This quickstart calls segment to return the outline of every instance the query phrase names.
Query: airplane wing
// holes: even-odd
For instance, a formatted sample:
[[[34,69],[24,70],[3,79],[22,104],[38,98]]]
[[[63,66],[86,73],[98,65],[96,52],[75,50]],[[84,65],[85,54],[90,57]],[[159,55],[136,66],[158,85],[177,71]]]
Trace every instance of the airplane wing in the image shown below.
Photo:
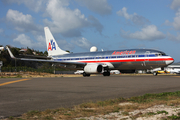
[[[34,61],[43,62],[47,62],[58,63],[65,64],[78,65],[86,65],[86,63],[82,63],[72,62],[66,62],[62,61],[64,62],[52,59],[38,59],[24,58],[19,58],[15,57],[7,45],[6,48],[7,49],[9,53],[11,58],[13,59],[27,61]]]

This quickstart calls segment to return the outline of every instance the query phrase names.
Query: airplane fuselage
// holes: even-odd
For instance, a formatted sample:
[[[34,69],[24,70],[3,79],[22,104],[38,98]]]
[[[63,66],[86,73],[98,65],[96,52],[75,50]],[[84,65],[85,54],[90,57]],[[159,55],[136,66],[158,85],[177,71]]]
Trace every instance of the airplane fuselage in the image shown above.
[[[149,49],[127,49],[125,50],[119,50],[103,51],[95,52],[77,53],[68,54],[57,56],[53,56],[51,57],[55,60],[53,61],[58,61],[62,63],[69,63],[74,64],[72,63],[85,64],[95,63],[100,64],[107,64],[110,70],[111,69],[125,70],[150,69],[160,67],[164,67],[173,62],[174,61],[171,57],[167,55],[163,52],[157,50]]]

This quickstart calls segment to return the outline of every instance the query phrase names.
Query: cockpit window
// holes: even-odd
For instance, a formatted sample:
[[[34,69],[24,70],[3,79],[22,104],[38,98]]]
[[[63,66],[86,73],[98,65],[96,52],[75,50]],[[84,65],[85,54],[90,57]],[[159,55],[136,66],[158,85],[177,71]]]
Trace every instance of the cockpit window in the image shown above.
[[[154,54],[157,56],[162,56],[162,54],[158,53]]]
[[[157,53],[154,55],[159,56],[166,56],[166,54],[164,53]]]
[[[166,54],[164,53],[162,53],[162,56],[166,56]]]

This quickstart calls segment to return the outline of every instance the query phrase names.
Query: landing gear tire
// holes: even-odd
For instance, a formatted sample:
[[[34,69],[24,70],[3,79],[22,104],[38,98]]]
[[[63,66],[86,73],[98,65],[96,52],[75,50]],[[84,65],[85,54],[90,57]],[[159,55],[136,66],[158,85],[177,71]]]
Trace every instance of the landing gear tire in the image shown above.
[[[153,75],[156,76],[157,76],[157,72],[153,72]]]
[[[104,71],[103,76],[110,76],[110,72],[105,72]]]
[[[85,74],[87,73],[83,72],[83,77],[90,77],[90,74]]]

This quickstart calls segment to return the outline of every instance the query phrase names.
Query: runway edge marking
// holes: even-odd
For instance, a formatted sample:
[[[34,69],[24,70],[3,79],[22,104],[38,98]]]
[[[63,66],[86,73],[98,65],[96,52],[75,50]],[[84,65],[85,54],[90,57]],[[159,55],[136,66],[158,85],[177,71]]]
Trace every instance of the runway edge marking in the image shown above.
[[[14,83],[24,81],[29,80],[31,79],[23,79],[19,80],[7,82],[0,84],[0,86],[2,86]]]

